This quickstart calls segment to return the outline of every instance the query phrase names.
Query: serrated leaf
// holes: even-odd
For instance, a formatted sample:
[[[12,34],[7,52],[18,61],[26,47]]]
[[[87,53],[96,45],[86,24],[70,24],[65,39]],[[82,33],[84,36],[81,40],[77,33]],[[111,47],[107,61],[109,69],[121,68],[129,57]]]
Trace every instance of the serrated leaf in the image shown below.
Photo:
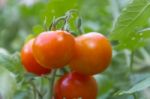
[[[125,94],[131,94],[136,92],[141,91],[149,87],[150,87],[150,78],[146,78],[146,79],[134,85],[133,87],[126,91],[122,91],[118,94],[120,95]]]
[[[142,43],[145,43],[138,40],[142,38],[145,39],[142,37],[140,37],[137,31],[140,27],[142,27],[147,24],[147,21],[150,15],[149,10],[150,12],[150,1],[148,0],[133,0],[122,12],[120,16],[117,21],[113,30],[110,38],[113,40],[117,40],[119,41],[119,45],[117,47],[121,49],[128,48],[132,50],[133,50],[139,47],[145,45]]]
[[[16,82],[15,78],[11,72],[10,72],[6,69],[4,67],[0,66],[0,95],[1,99],[12,99],[14,93],[16,89]]]

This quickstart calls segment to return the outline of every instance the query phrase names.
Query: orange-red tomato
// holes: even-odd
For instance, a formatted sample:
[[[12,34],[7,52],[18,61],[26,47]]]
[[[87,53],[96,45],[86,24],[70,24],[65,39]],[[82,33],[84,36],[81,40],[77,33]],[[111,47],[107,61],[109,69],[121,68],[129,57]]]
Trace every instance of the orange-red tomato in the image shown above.
[[[37,61],[45,67],[48,68],[59,68],[63,67],[69,63],[72,57],[74,52],[74,48],[75,42],[74,37],[69,33],[68,32],[59,30],[60,31],[49,31],[41,33],[35,40],[33,46],[33,53]]]
[[[41,75],[45,74],[50,73],[51,69],[44,68],[44,67],[37,63],[33,55],[32,48],[33,43],[34,39],[29,40],[27,43],[26,43],[22,49],[21,53],[21,57],[22,63],[24,66],[24,67],[28,72],[33,73],[40,76]]]
[[[70,66],[72,69],[73,70],[83,74],[90,75],[96,74],[101,72],[105,70],[108,66],[111,60],[112,56],[112,50],[110,42],[108,41],[106,37],[99,33],[93,32],[92,32],[80,36],[76,38],[75,50],[75,54],[71,62],[70,61]]]
[[[83,75],[76,72],[72,72],[70,73],[65,75],[60,78],[56,83],[54,87],[54,91],[55,99],[96,99],[97,94],[98,90],[97,84],[95,79],[91,76]]]

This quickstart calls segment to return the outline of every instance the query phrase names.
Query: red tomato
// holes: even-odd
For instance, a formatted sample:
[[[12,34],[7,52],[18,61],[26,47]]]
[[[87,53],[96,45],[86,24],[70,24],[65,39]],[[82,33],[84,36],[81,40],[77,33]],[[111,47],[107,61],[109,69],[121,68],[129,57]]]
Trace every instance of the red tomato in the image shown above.
[[[72,73],[67,74],[61,77],[56,83],[54,87],[54,91],[55,99],[96,99],[97,93],[98,93],[98,89],[96,81],[92,76],[83,75],[76,72],[72,72]]]
[[[76,38],[75,53],[74,57],[70,63],[70,66],[72,69],[73,70],[83,74],[90,75],[96,74],[101,72],[105,70],[108,66],[111,60],[112,56],[112,50],[110,42],[108,41],[106,37],[99,33],[91,32],[92,33],[85,34],[80,36]]]
[[[74,48],[75,42],[74,37],[69,33],[65,31],[47,31],[49,32],[44,32],[39,35],[35,40],[33,46],[33,53],[37,61],[45,67],[48,68],[59,68],[63,67],[69,63],[72,57],[74,52]]]
[[[33,57],[32,46],[34,39],[31,39],[30,41],[26,43],[22,49],[21,53],[21,57],[22,63],[23,64],[25,69],[29,72],[33,73],[40,76],[40,75],[50,73],[51,70],[46,68],[45,68],[36,62],[35,58]]]

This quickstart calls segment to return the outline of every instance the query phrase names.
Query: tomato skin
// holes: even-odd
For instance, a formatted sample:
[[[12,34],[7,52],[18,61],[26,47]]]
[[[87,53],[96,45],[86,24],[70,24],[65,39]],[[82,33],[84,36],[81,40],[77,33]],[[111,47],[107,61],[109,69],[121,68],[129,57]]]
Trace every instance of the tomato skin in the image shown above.
[[[33,46],[33,51],[34,51],[33,53],[37,61],[45,67],[48,68],[59,68],[63,67],[68,64],[73,56],[74,50],[75,40],[73,36],[69,33],[68,32],[59,30],[60,31],[49,31],[41,33],[35,40]]]
[[[51,69],[44,68],[44,67],[39,64],[38,64],[33,55],[32,48],[33,43],[34,39],[32,39],[28,41],[24,46],[21,51],[21,60],[24,67],[28,72],[41,76],[41,75],[50,73]]]
[[[72,72],[68,74],[66,74],[59,79],[56,83],[54,87],[54,91],[55,99],[64,99],[65,96],[65,99],[96,99],[97,93],[98,93],[98,89],[96,81],[92,76],[83,75],[76,72]]]
[[[106,37],[105,38],[102,34],[94,32],[89,32],[91,33],[84,34],[76,38],[75,50],[75,54],[71,62],[70,61],[70,66],[72,69],[73,70],[86,75],[93,75],[101,72],[105,70],[108,66],[111,60],[112,54],[112,49],[110,44]]]

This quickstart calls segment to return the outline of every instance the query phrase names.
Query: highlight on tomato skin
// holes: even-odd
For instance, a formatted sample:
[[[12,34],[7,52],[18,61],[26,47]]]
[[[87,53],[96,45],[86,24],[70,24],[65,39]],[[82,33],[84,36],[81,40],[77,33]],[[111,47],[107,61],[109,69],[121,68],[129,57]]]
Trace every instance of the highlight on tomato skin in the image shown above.
[[[39,63],[46,68],[52,68],[56,69],[57,68],[61,68],[68,64],[72,58],[73,57],[75,41],[74,37],[68,32],[62,30],[59,30],[55,31],[49,31],[41,33],[39,36],[37,36],[34,42],[33,47],[33,52],[34,56]]]
[[[99,33],[93,32],[89,32],[91,33],[84,34],[77,37],[76,37],[75,41],[76,40],[74,56],[72,59],[72,60],[69,65],[70,65],[71,69],[80,73],[87,75],[92,75],[97,74],[104,71],[109,65],[111,61],[112,57],[112,48],[110,43],[105,36]]]
[[[62,98],[69,99],[79,99],[77,98],[86,99],[96,99],[98,92],[98,88],[96,80],[91,76],[83,75],[76,72],[73,72],[66,74],[59,79],[56,83],[54,87],[54,93],[55,99],[64,99]]]
[[[21,60],[24,67],[28,72],[35,74],[39,76],[50,73],[51,71],[51,69],[49,69],[45,68],[38,63],[37,62],[34,57],[33,55],[32,46],[35,39],[32,39],[28,41],[23,47],[21,51]]]

